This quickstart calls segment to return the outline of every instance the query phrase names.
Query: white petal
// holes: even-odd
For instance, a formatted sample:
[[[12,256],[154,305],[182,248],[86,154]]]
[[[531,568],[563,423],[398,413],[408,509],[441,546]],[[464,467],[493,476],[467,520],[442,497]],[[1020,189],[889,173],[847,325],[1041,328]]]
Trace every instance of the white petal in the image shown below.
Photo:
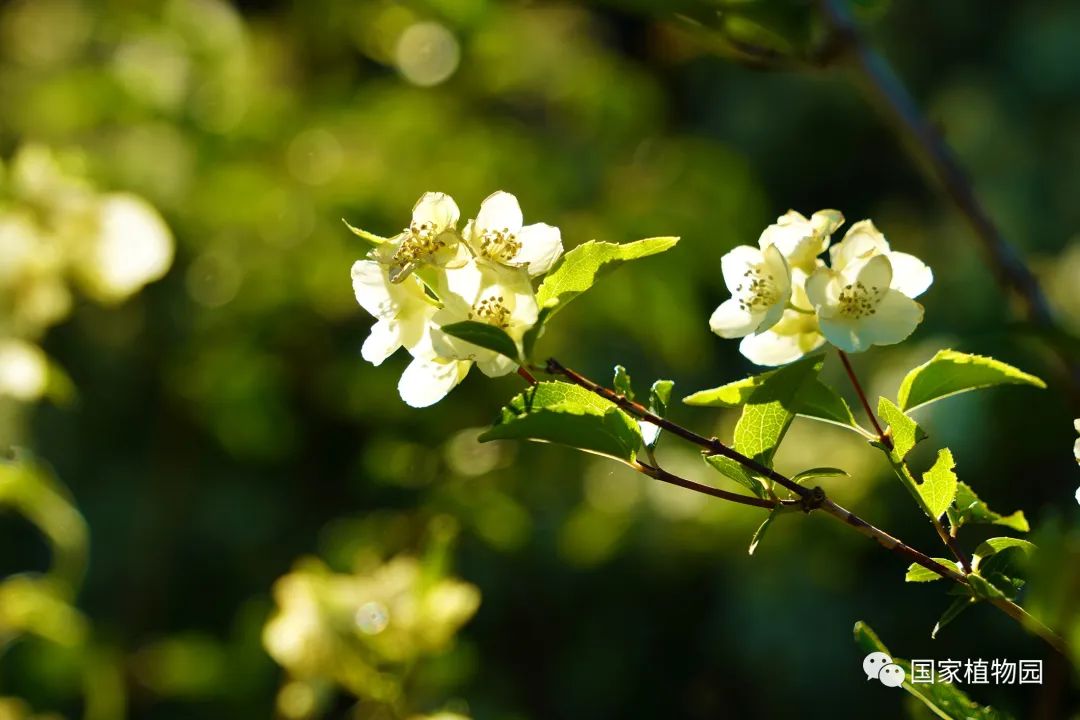
[[[876,312],[861,319],[862,333],[869,343],[875,345],[888,345],[897,343],[907,338],[923,319],[924,310],[920,304],[898,291],[889,289],[876,307]]]
[[[877,255],[868,260],[858,271],[857,280],[862,283],[867,290],[872,292],[878,290],[889,288],[892,282],[893,274],[891,263],[887,255]],[[850,277],[849,273],[845,271],[844,276]]]
[[[408,405],[418,408],[427,407],[436,403],[448,394],[466,375],[471,364],[466,362],[414,359],[402,374],[398,384],[398,390],[401,397]]]
[[[830,209],[826,209],[815,212],[812,216],[810,221],[816,232],[824,236],[826,239],[842,225],[845,220],[843,214],[836,210]]]
[[[762,253],[764,265],[781,296],[779,304],[786,305],[791,296],[791,272],[783,253],[775,246],[769,246]]]
[[[413,208],[412,221],[417,224],[428,223],[432,224],[440,231],[455,227],[460,216],[460,211],[454,200],[449,195],[439,192],[425,192]]]
[[[481,232],[488,230],[507,230],[513,234],[522,228],[523,216],[518,201],[514,195],[498,190],[483,201],[475,222],[476,228]]]
[[[370,334],[362,346],[361,354],[364,360],[376,366],[380,365],[383,361],[395,352],[402,345],[399,332],[399,325],[394,321],[380,320],[372,326]]]
[[[391,298],[390,284],[384,266],[377,262],[369,260],[360,260],[353,264],[351,272],[353,286],[355,295],[358,302],[366,311],[377,318],[384,319],[392,319],[395,305]]]
[[[721,337],[730,339],[742,337],[754,331],[762,321],[765,313],[752,313],[741,308],[738,300],[731,298],[720,305],[714,312],[710,318],[710,327],[712,331]]]
[[[828,310],[836,305],[838,293],[838,274],[829,268],[821,267],[814,271],[805,282],[805,293],[811,305],[821,313],[824,309],[828,315]]]
[[[901,292],[911,298],[916,298],[928,289],[933,281],[933,274],[931,269],[916,256],[905,253],[891,251],[888,255],[893,271],[891,287]]]
[[[768,330],[762,333],[749,335],[743,338],[739,346],[740,352],[752,362],[758,365],[769,366],[776,366],[786,364],[802,357],[804,353],[799,343],[800,335],[781,335]]]
[[[870,347],[871,343],[862,331],[863,329],[858,322],[842,316],[828,317],[819,315],[819,322],[822,334],[831,344],[848,353],[860,352]]]
[[[721,258],[721,268],[725,283],[729,291],[734,293],[739,286],[746,280],[745,273],[761,264],[763,260],[761,249],[746,245],[742,245],[734,248]]]
[[[874,225],[871,220],[863,220],[852,225],[841,242],[834,245],[829,249],[831,264],[834,270],[843,270],[851,264],[865,261],[876,255],[889,252],[889,245],[884,236]]]
[[[483,361],[477,361],[477,367],[483,374],[489,377],[500,377],[510,373],[517,368],[517,364],[505,356],[497,354],[493,354],[491,358]]]
[[[563,252],[560,229],[543,223],[538,223],[521,228],[517,235],[517,239],[522,244],[521,248],[513,260],[514,264],[527,266],[529,276],[535,276],[548,272]]]

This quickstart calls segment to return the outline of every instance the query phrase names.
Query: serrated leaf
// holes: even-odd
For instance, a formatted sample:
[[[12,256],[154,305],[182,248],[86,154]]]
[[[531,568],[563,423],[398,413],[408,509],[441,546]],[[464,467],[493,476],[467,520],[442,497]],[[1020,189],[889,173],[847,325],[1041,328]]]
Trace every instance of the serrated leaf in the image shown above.
[[[1028,554],[1033,553],[1037,548],[1034,544],[1026,540],[1010,537],[994,537],[986,540],[977,547],[974,554],[978,558],[985,559],[1007,549],[1017,548]]]
[[[626,368],[621,365],[616,365],[614,369],[613,386],[615,391],[630,400],[634,400],[634,395],[630,376]]]
[[[1046,387],[1045,382],[1039,378],[993,358],[963,353],[952,350],[941,350],[931,360],[908,373],[901,385],[898,395],[898,406],[906,411],[952,395],[976,389],[1006,384],[1022,384],[1042,388]]]
[[[516,362],[520,362],[518,350],[515,342],[505,331],[498,327],[485,323],[474,321],[463,321],[441,326],[443,332],[482,348],[488,349],[505,356]]]
[[[660,417],[665,417],[674,383],[670,380],[656,380],[650,388],[649,403],[649,411]],[[658,426],[646,421],[641,421],[640,424],[645,445],[651,449],[655,447],[658,442],[661,430]]]
[[[868,625],[862,621],[857,621],[854,628],[855,641],[864,653],[883,652],[905,671],[906,680],[901,687],[921,702],[939,717],[951,720],[1011,720],[1011,716],[988,706],[981,706],[970,699],[956,684],[939,682],[929,683],[911,683],[912,670],[910,661],[894,656]]]
[[[1029,525],[1022,511],[1017,511],[1009,515],[1005,516],[991,510],[986,503],[982,501],[966,483],[958,481],[957,492],[953,507],[947,510],[950,524],[957,529],[966,523],[983,524],[994,524],[1008,527],[1020,532],[1029,532]]]
[[[879,397],[878,414],[889,426],[892,442],[897,461],[901,461],[917,443],[926,437],[925,433],[915,421],[906,415],[896,405],[886,398]]]
[[[800,484],[811,479],[823,477],[850,476],[847,472],[839,468],[825,467],[819,467],[806,470],[798,473],[791,478],[795,482]]]
[[[823,364],[821,358],[808,358],[791,364],[776,371],[756,387],[745,404],[734,431],[734,449],[771,468],[774,454],[787,431],[796,413],[798,397],[806,385],[815,379]]]
[[[602,242],[593,240],[580,245],[566,253],[558,267],[547,275],[537,292],[537,306],[550,308],[549,317],[562,308],[575,297],[590,288],[601,273],[612,270],[625,262],[661,253],[675,246],[679,237],[655,237],[624,244]]]
[[[725,456],[715,455],[711,456],[703,456],[706,463],[727,477],[737,482],[748,489],[760,498],[765,498],[768,494],[764,484],[761,480],[751,474],[739,463]]]
[[[909,566],[904,578],[905,582],[929,582],[944,579],[942,576],[918,564],[914,563]],[[959,570],[956,564],[952,559],[936,557],[933,560],[949,568]]]
[[[799,399],[797,414],[812,419],[834,424],[866,434],[856,421],[846,401],[832,388],[817,379],[812,383],[807,385]],[[685,404],[696,406],[734,408],[743,405],[755,389],[777,371],[771,371],[746,378],[715,388],[699,391],[683,398]]]
[[[753,555],[768,529],[774,520],[782,511],[780,506],[778,506],[770,511],[766,518],[755,531],[751,539],[750,545],[748,547],[748,554]]]
[[[495,425],[480,436],[481,442],[499,439],[523,439],[556,443],[617,458],[628,462],[633,460],[642,440],[637,423],[611,402],[573,384],[553,381],[535,384],[515,397],[503,408]]]
[[[923,475],[923,482],[916,487],[928,511],[934,519],[939,519],[946,511],[956,497],[957,489],[957,476],[953,470],[955,463],[951,452],[947,447],[939,450],[937,459],[931,468]]]
[[[962,612],[976,603],[975,599],[967,594],[963,596],[954,598],[937,622],[931,632],[931,638],[935,639],[940,631],[958,617]]]
[[[359,228],[352,226],[349,222],[344,219],[341,220],[353,234],[365,241],[372,247],[388,242],[389,239],[374,234]]]

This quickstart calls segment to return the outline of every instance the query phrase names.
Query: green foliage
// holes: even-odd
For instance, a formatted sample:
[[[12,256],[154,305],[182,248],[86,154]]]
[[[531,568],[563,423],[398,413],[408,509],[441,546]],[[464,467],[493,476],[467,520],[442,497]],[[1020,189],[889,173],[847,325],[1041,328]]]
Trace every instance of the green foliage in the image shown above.
[[[806,358],[771,373],[756,382],[743,404],[743,411],[735,427],[733,446],[735,450],[771,468],[774,454],[793,420],[800,394],[808,384],[814,381],[823,364],[820,358]],[[747,487],[762,497],[766,496],[769,485],[735,462],[721,456],[707,456],[706,461],[717,470]]]
[[[771,510],[765,519],[754,532],[748,547],[748,554],[753,555],[764,536],[776,517],[786,510],[783,506],[778,506]]]
[[[518,395],[503,409],[494,425],[480,436],[481,441],[504,439],[522,439],[556,443],[613,457],[628,462],[633,460],[642,442],[641,434],[637,423],[611,402],[573,384],[555,381],[537,383]]]
[[[591,288],[599,275],[612,270],[626,262],[665,252],[675,246],[680,238],[674,237],[655,237],[624,244],[609,243],[594,240],[582,244],[566,253],[559,265],[546,276],[537,291],[537,302],[540,307],[550,309],[550,314],[554,314],[577,296]]]
[[[962,353],[952,350],[942,350],[926,363],[912,370],[904,379],[898,392],[898,402],[901,409],[907,411],[946,397],[972,390],[1006,384],[1022,384],[1042,388],[1046,387],[1045,382],[1039,378],[992,358]]]
[[[616,365],[614,370],[613,383],[613,387],[615,391],[630,400],[634,400],[634,393],[630,376],[626,368],[621,365]]]
[[[944,514],[955,498],[957,493],[957,477],[954,471],[955,464],[951,451],[947,448],[939,450],[937,459],[929,471],[923,474],[923,482],[918,485],[918,492],[928,512],[933,518],[938,519]]]
[[[1022,511],[1017,511],[1005,516],[991,510],[986,503],[982,501],[966,483],[958,482],[957,491],[954,506],[946,510],[950,523],[954,528],[958,528],[967,523],[986,524],[994,524],[1009,527],[1020,532],[1026,532],[1030,529],[1028,523]]]
[[[857,423],[846,401],[832,388],[816,378],[812,383],[808,383],[798,398],[797,414],[812,419],[830,423],[868,435]],[[685,404],[696,406],[733,408],[742,406],[749,398],[755,389],[764,383],[778,371],[769,371],[714,388],[696,392],[682,399]]]
[[[805,387],[815,379],[823,364],[821,358],[807,358],[780,369],[753,390],[745,404],[734,431],[734,448],[740,452],[771,468],[773,458],[797,411],[799,397]]]
[[[968,595],[954,597],[950,604],[936,623],[931,632],[931,638],[936,639],[938,633],[953,621],[965,610],[974,605],[977,601],[975,598]]]
[[[916,563],[912,563],[908,568],[904,578],[905,582],[930,582],[944,579],[942,576]],[[935,557],[933,560],[947,567],[956,569],[956,563],[949,558]]]
[[[919,425],[887,398],[879,397],[878,414],[888,425],[896,461],[901,462],[915,445],[927,436]]]
[[[977,547],[974,554],[979,558],[985,559],[1005,550],[1012,548],[1017,548],[1027,553],[1031,553],[1036,550],[1036,546],[1029,541],[1017,538],[1007,537],[995,537],[986,540]]]
[[[827,467],[818,467],[799,472],[791,478],[793,481],[801,484],[812,479],[824,477],[850,476],[847,472],[839,468]]]
[[[868,625],[862,621],[857,621],[854,627],[854,636],[857,644],[863,652],[883,652],[904,670],[908,678],[901,687],[921,702],[938,717],[953,720],[1008,720],[1010,716],[987,706],[982,706],[974,702],[953,683],[925,683],[913,684],[910,680],[912,671],[910,662],[892,654]]]
[[[441,330],[448,334],[483,348],[491,350],[522,364],[516,343],[504,330],[491,324],[474,321],[463,321],[442,326]]]

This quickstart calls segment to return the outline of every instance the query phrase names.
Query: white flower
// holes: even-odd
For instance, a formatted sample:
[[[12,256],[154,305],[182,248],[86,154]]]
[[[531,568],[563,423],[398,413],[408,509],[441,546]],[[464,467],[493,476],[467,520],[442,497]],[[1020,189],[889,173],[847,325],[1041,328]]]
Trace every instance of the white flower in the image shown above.
[[[362,348],[362,357],[374,365],[378,365],[402,346],[411,350],[425,343],[430,322],[438,307],[427,296],[420,280],[415,277],[405,277],[397,282],[392,282],[387,266],[376,258],[386,257],[382,248],[377,248],[369,259],[357,261],[352,267],[351,273],[354,292],[358,303],[377,320]]]
[[[446,270],[439,292],[444,307],[435,314],[433,321],[436,327],[469,320],[491,324],[504,330],[515,342],[519,342],[527,329],[537,321],[538,309],[534,294],[526,270],[507,267],[481,259],[476,259],[459,268]],[[454,337],[436,329],[431,334],[433,348],[439,356],[465,361],[474,361],[482,372],[490,377],[497,377],[511,372],[516,366],[512,360],[495,352]]]
[[[823,267],[816,270],[806,282],[807,296],[817,312],[821,331],[829,342],[846,352],[860,352],[874,345],[887,345],[897,343],[908,337],[923,318],[923,307],[900,291],[892,288],[893,272],[888,255],[880,254],[862,262],[849,263],[841,270]]]
[[[542,223],[523,226],[523,214],[515,196],[498,190],[483,201],[476,219],[469,222],[464,230],[464,237],[477,257],[512,267],[525,267],[531,277],[548,272],[563,251],[559,228]]]
[[[870,220],[863,220],[854,224],[848,231],[842,241],[833,245],[829,250],[831,267],[838,271],[844,271],[848,266],[862,264],[879,255],[888,257],[892,270],[892,278],[890,287],[901,292],[911,298],[915,298],[922,294],[933,282],[933,274],[930,268],[915,256],[905,253],[892,251],[885,237]]]
[[[38,399],[46,392],[48,385],[48,359],[38,346],[18,339],[0,339],[0,396],[9,396],[21,401],[29,402]]]
[[[844,223],[843,215],[837,210],[823,210],[816,212],[808,219],[794,210],[789,210],[786,214],[778,218],[777,222],[764,230],[759,239],[759,247],[763,250],[770,245],[776,245],[792,268],[799,268],[809,273],[813,271],[817,264],[817,256],[824,252],[828,246],[831,234]]]
[[[754,332],[761,332],[775,325],[781,318],[791,296],[791,275],[783,255],[776,245],[769,245],[763,250],[749,246],[737,246],[721,258],[722,272],[728,289],[733,296],[716,308],[710,319],[710,326],[713,332],[724,338],[742,337]]]
[[[421,408],[431,406],[443,398],[466,377],[471,367],[472,362],[443,358],[434,355],[430,357],[415,357],[403,373],[398,384],[399,395],[410,407]]]
[[[815,350],[825,343],[825,338],[821,333],[816,314],[812,308],[805,290],[806,273],[798,269],[792,269],[792,283],[791,308],[785,310],[781,319],[769,329],[744,337],[739,346],[740,352],[755,364],[766,366],[777,366],[792,362]]]
[[[390,266],[389,277],[393,283],[402,282],[410,273],[422,264],[441,266],[452,265],[462,260],[462,248],[456,228],[460,212],[454,200],[448,195],[438,192],[425,192],[414,206],[410,225],[391,240],[390,255],[386,260]]]

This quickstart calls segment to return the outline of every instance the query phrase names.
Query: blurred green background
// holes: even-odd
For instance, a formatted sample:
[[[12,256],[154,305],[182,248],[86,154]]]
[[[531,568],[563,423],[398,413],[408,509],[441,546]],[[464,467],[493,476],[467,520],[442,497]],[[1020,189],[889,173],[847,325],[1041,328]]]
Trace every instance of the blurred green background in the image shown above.
[[[396,396],[403,355],[371,368],[358,354],[371,320],[354,302],[348,268],[365,251],[340,220],[386,235],[399,231],[422,191],[451,193],[467,218],[497,188],[517,194],[528,221],[559,225],[567,247],[592,238],[622,242],[655,235],[681,235],[675,251],[628,266],[585,296],[546,333],[541,350],[604,382],[621,362],[642,390],[657,377],[675,378],[677,397],[754,372],[736,346],[709,333],[707,315],[725,296],[719,258],[787,211],[837,207],[852,221],[871,216],[897,249],[918,254],[936,270],[925,322],[908,342],[854,359],[873,394],[894,393],[904,372],[944,346],[994,356],[1051,380],[1051,390],[1010,389],[963,396],[922,412],[933,445],[953,448],[960,476],[998,511],[1026,510],[1037,541],[1053,547],[1062,585],[1042,590],[1044,620],[1080,595],[1073,415],[1043,342],[1024,328],[984,262],[966,224],[919,172],[881,118],[842,73],[758,71],[738,64],[665,12],[665,1],[591,4],[478,0],[227,2],[219,0],[15,0],[0,4],[0,213],[53,212],[53,196],[34,199],[16,173],[20,148],[44,152],[91,205],[112,192],[134,193],[158,210],[175,239],[175,257],[162,279],[114,298],[76,269],[36,275],[5,295],[3,333],[43,348],[51,363],[49,400],[0,397],[0,444],[28,447],[67,489],[89,528],[89,557],[81,585],[78,519],[45,536],[20,513],[0,513],[0,576],[45,572],[67,540],[74,570],[57,603],[73,598],[81,617],[30,594],[30,612],[0,603],[0,695],[25,700],[0,706],[0,719],[33,712],[92,718],[257,718],[283,714],[387,718],[447,710],[482,719],[923,717],[897,692],[867,683],[850,629],[864,618],[899,656],[922,658],[1045,658],[1045,685],[976,687],[972,696],[1023,717],[1070,718],[1077,675],[1001,614],[980,606],[931,641],[928,632],[948,601],[940,587],[902,583],[904,565],[863,538],[819,517],[781,519],[752,559],[745,549],[762,514],[654,483],[612,463],[549,445],[477,444],[474,437],[522,382],[473,376],[434,409],[410,410]],[[1068,332],[1080,331],[1080,6],[1068,3],[954,3],[859,3],[860,17],[955,149],[996,221],[1037,270]],[[451,643],[432,641],[426,625],[395,647],[370,649],[401,701],[389,706],[330,689],[351,682],[331,673],[293,685],[264,649],[263,626],[287,593],[274,583],[302,560],[312,577],[367,577],[401,553],[422,566],[395,565],[420,598],[451,576],[474,586],[481,601],[470,621],[469,586],[449,605],[419,602],[421,621],[462,628]],[[838,501],[932,555],[936,540],[878,454],[836,429],[797,422],[777,459],[780,470],[840,465],[853,475],[822,482]],[[14,321],[41,283],[59,283],[73,275],[70,307],[28,325]],[[671,469],[706,482],[727,482],[670,439],[660,445]],[[676,419],[728,438],[737,413],[677,407]],[[39,481],[34,499],[47,521],[71,510]],[[809,8],[791,1],[745,5],[804,18]],[[74,225],[60,251],[75,257],[90,231]],[[834,357],[825,376],[843,387]]]

